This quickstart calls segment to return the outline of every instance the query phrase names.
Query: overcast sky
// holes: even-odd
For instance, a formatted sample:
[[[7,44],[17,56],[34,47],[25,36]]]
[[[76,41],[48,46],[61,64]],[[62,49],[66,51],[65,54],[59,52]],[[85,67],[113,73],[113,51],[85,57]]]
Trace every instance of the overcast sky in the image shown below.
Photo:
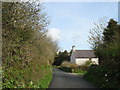
[[[118,21],[118,3],[116,2],[44,2],[43,5],[45,9],[45,12],[47,12],[47,16],[48,15],[51,22],[49,26],[49,32],[48,32],[50,36],[51,36],[54,41],[58,41],[59,47],[60,45],[61,50],[71,50],[72,45],[74,45],[75,43],[76,48],[76,49],[80,49],[82,50],[86,49],[90,49],[90,46],[88,42],[87,42],[89,34],[89,30],[93,28],[94,26],[94,22],[98,21],[101,18],[105,16],[109,19],[112,18]],[[74,41],[75,39],[75,42]]]

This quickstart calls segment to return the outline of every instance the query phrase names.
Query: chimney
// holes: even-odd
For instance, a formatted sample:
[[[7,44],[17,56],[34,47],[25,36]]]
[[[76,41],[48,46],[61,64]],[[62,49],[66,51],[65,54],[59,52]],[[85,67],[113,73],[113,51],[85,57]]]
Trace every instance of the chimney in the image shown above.
[[[72,51],[75,51],[75,46],[73,44],[72,49]]]

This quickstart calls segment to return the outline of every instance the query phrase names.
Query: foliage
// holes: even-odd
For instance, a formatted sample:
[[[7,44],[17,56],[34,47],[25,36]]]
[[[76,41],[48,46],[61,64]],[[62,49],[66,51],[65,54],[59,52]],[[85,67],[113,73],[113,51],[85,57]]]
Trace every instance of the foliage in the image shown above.
[[[88,67],[91,65],[92,65],[93,61],[92,63],[92,60],[89,60],[85,62],[86,63],[82,65]]]
[[[61,65],[62,66],[68,67],[72,67],[75,68],[79,66],[80,65],[77,65],[68,61],[63,61]]]
[[[30,2],[2,2],[2,33],[3,31],[2,37],[3,41],[2,58],[3,62],[2,67],[4,72],[3,73],[3,88],[32,88],[38,84],[38,80],[40,80],[48,74],[48,70],[46,67],[51,65],[53,63],[55,54],[57,50],[57,46],[56,42],[54,42],[46,35],[47,29],[47,27],[49,23],[46,13],[43,12],[43,9],[41,4],[40,3]]]
[[[115,75],[116,71],[110,70],[107,69],[102,66],[90,66],[88,70],[84,76],[85,79],[93,83],[97,86],[103,88],[116,88],[118,84],[117,79],[116,81]]]
[[[81,66],[74,64],[73,64],[69,62],[64,61],[61,65],[62,66],[58,68],[66,72],[77,73],[83,75],[85,74],[88,67],[86,66]]]
[[[58,68],[62,70],[64,70],[62,71],[73,73],[77,73],[81,75],[84,75],[86,72],[86,70],[83,70],[78,68],[66,67],[61,66],[61,67]]]
[[[63,61],[69,61],[70,59],[70,55],[67,51],[66,49],[64,52],[61,52],[61,51],[56,55],[55,60],[53,64],[54,65],[58,66],[61,65]]]
[[[118,80],[118,79],[120,76],[120,67],[119,69],[120,61],[119,62],[120,54],[120,25],[116,24],[118,23],[112,19],[110,19],[107,26],[103,28],[102,33],[98,33],[98,34],[102,34],[101,36],[103,37],[99,37],[99,35],[95,36],[94,35],[94,34],[90,36],[96,38],[101,39],[100,43],[97,43],[96,45],[97,40],[94,39],[92,42],[91,40],[89,41],[93,43],[93,47],[92,48],[94,49],[96,56],[98,56],[100,64],[100,69],[102,65],[102,68],[106,70],[105,72],[107,73],[111,73],[108,75],[109,80],[110,78],[109,82],[106,83],[102,78],[104,78],[104,76],[100,74],[104,74],[104,72],[99,72],[99,75],[95,76],[95,78],[98,78],[103,81],[100,81],[98,80],[101,86],[102,84],[100,83],[102,83],[105,85],[100,87],[110,87],[110,84],[112,88],[113,87],[120,87],[120,85],[117,83],[120,83]],[[96,35],[96,33],[99,29],[99,27],[94,31],[92,32],[95,33]],[[93,76],[94,74],[94,73],[91,69],[91,73],[88,74],[92,74],[93,73]],[[112,86],[111,84],[113,79],[114,80],[116,81],[114,82],[113,82]],[[98,70],[99,70],[99,67],[94,70],[93,71]],[[91,76],[91,80],[93,79]],[[96,83],[98,82],[92,81]],[[90,77],[89,75],[86,76]],[[109,76],[112,75],[114,76]],[[100,25],[101,27],[101,24]]]
[[[81,75],[83,75],[87,72],[85,70],[79,69],[72,69],[72,73],[77,73]]]
[[[103,40],[105,44],[109,44],[111,42],[115,39],[114,37],[116,30],[117,32],[118,27],[117,22],[112,19],[110,19],[110,22],[109,20],[107,28],[104,29],[103,34]]]
[[[72,69],[69,67],[64,67],[60,66],[62,67],[58,68],[66,72],[72,72]]]

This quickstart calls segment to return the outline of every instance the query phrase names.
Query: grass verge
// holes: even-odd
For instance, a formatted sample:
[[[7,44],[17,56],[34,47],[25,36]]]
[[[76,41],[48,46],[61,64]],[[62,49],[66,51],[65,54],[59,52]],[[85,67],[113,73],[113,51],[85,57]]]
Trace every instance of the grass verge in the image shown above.
[[[2,66],[0,66],[0,89],[2,89]]]
[[[52,68],[51,67],[47,67],[47,73],[39,82],[39,87],[42,88],[48,88],[50,83],[52,79]]]

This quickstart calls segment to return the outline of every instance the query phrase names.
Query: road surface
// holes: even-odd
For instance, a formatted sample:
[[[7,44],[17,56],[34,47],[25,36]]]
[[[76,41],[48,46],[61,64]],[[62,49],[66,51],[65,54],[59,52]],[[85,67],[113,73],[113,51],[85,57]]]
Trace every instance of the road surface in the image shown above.
[[[67,73],[58,69],[53,69],[53,78],[49,86],[49,88],[97,88],[95,86],[83,79],[81,79],[83,78],[79,76],[71,73]]]

